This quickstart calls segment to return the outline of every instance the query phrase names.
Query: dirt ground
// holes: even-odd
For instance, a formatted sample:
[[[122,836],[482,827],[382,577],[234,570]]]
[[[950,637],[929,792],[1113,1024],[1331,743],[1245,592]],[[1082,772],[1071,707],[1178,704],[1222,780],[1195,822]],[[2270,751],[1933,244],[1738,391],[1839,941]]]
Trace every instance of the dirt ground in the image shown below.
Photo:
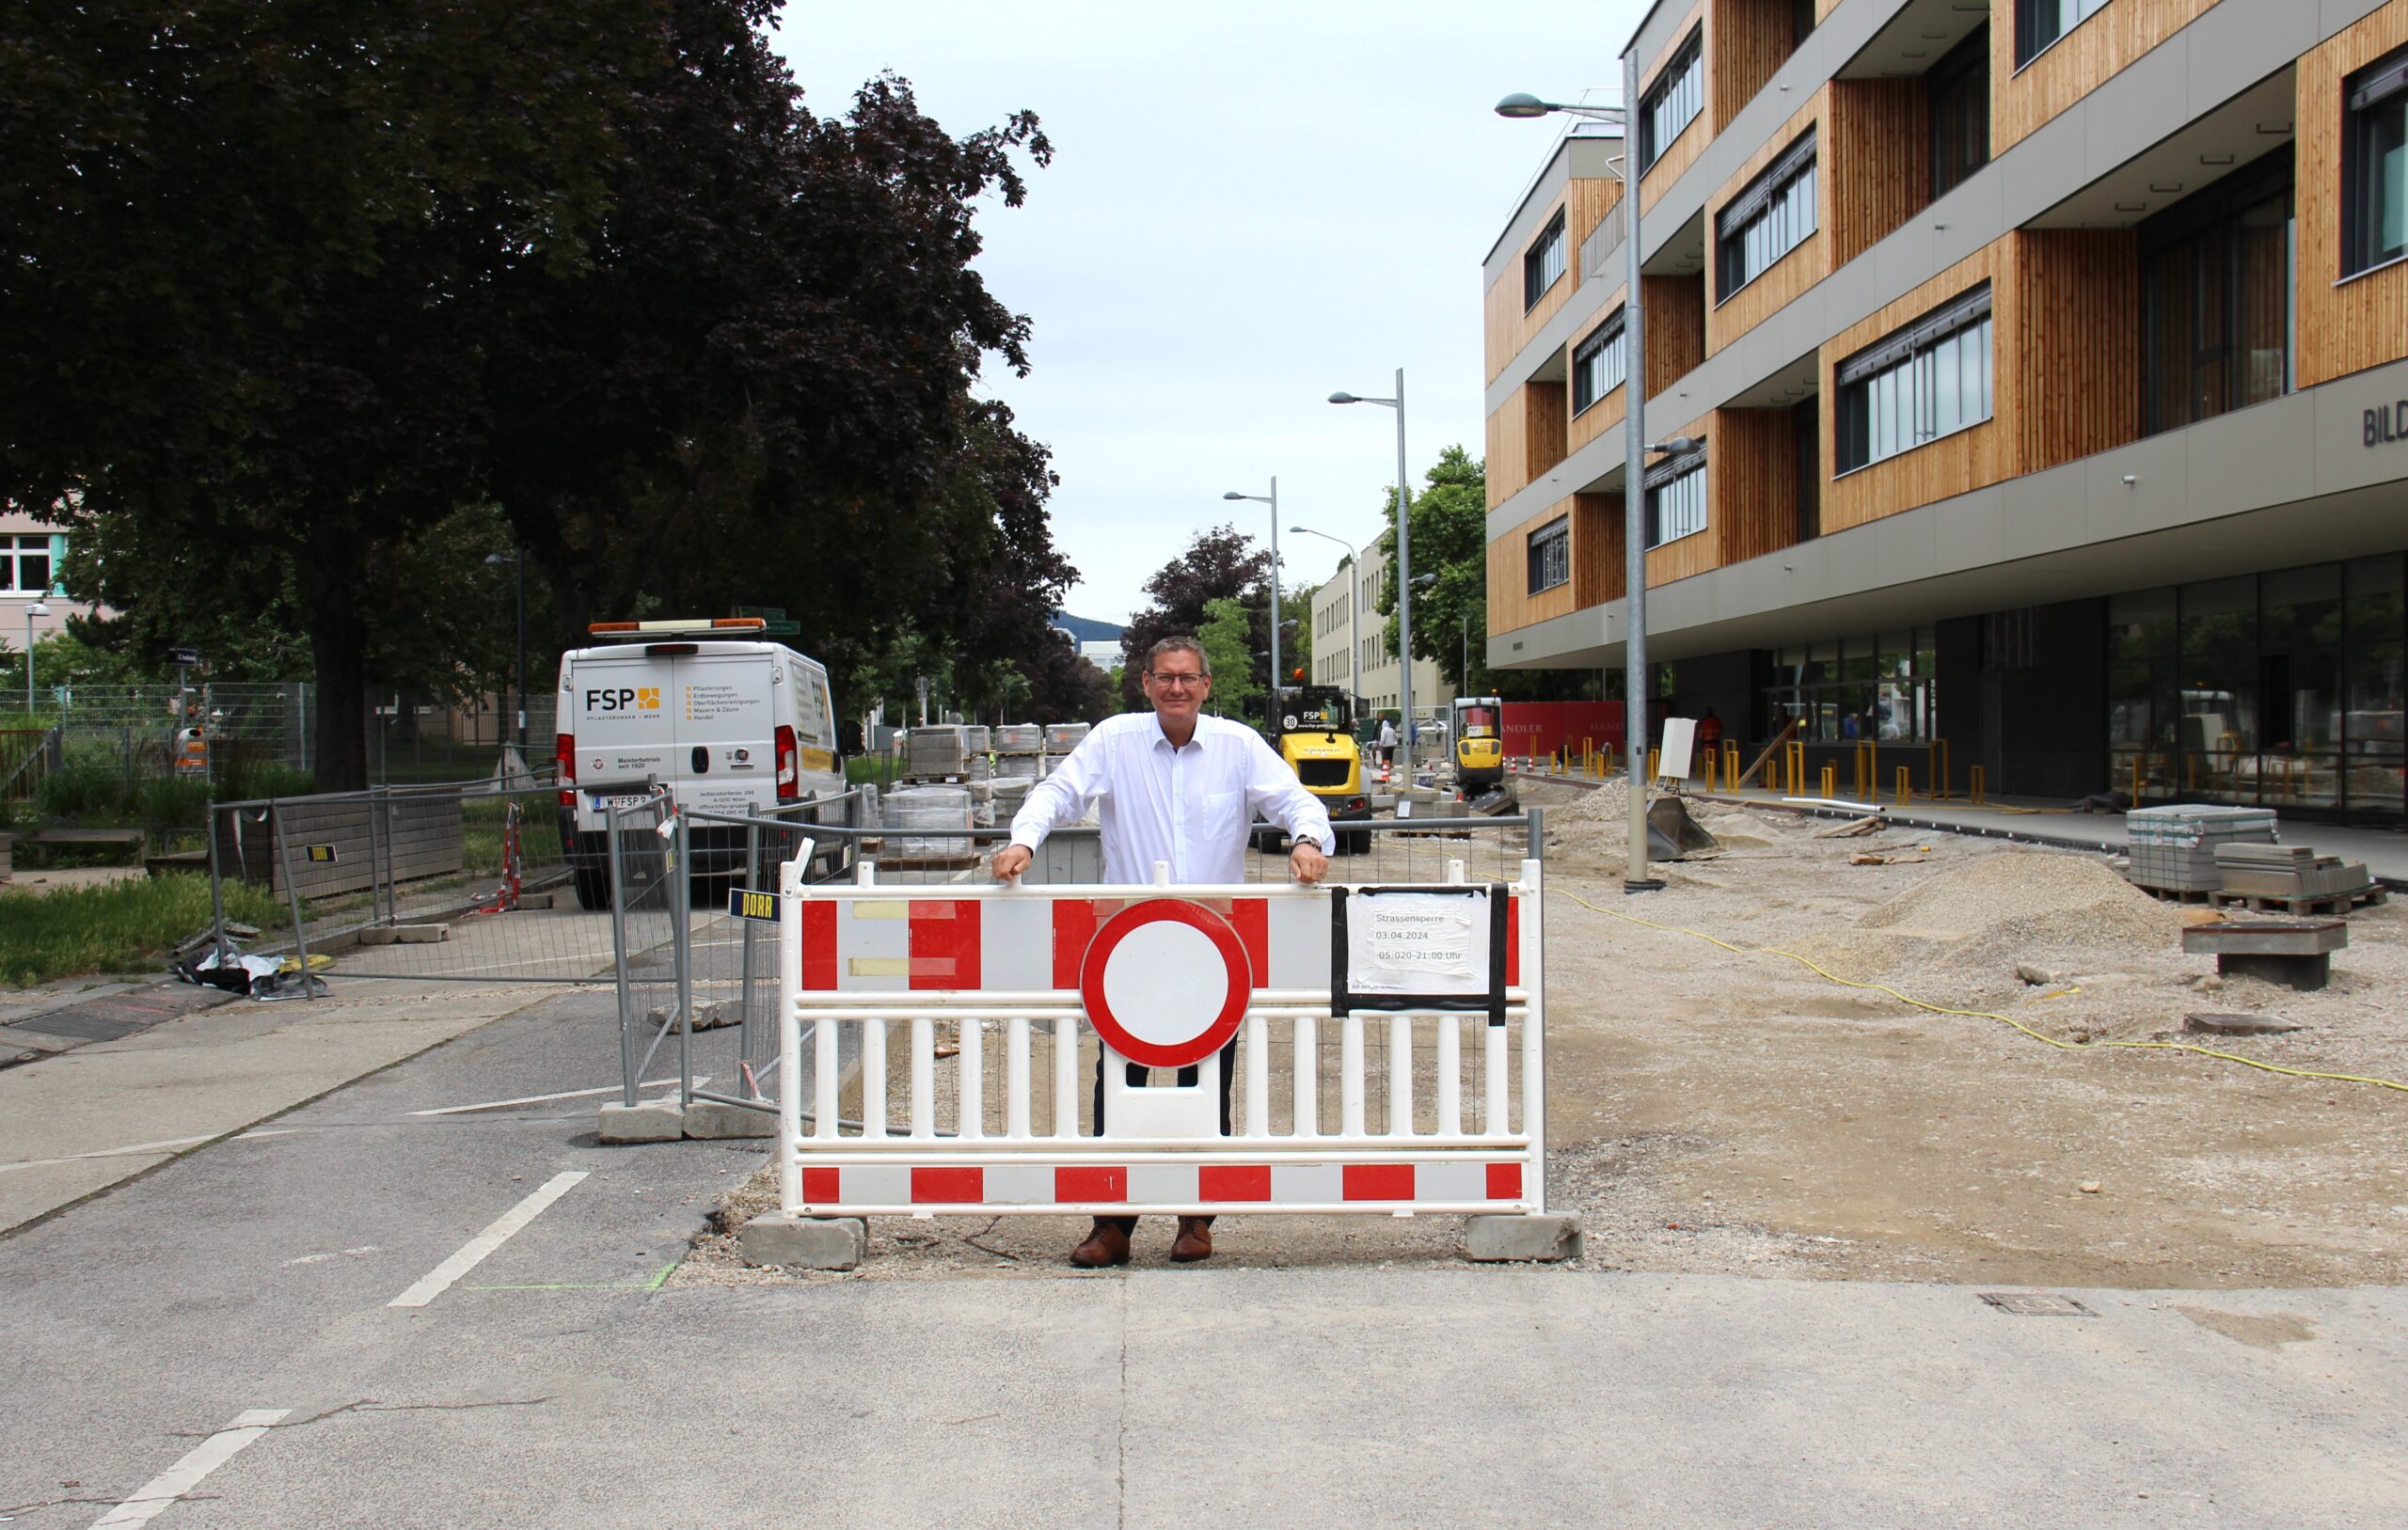
[[[2146,1042],[2188,1045],[2293,1069],[2408,1081],[2408,902],[2358,909],[2321,993],[2214,977],[2212,958],[2183,955],[2178,934],[2203,911],[2158,903],[2123,883],[2103,857],[1906,829],[1825,839],[1830,822],[1755,809],[1702,811],[1721,852],[1662,868],[1664,891],[1624,896],[1621,788],[1526,787],[1547,812],[1550,1204],[1582,1212],[1588,1268],[2038,1286],[2226,1287],[2398,1284],[2408,1273],[2408,1094],[2375,1084],[2285,1076]],[[875,1220],[872,1258],[853,1275],[805,1277],[743,1269],[726,1238],[705,1238],[674,1279],[692,1282],[1057,1274],[1085,1223],[1055,1218]],[[1415,1264],[1456,1258],[1456,1219],[1223,1218],[1215,1265]],[[2250,1038],[2185,1033],[2186,1016],[2273,1015],[2302,1029]],[[1882,985],[1929,1005],[2004,1016],[2070,1048],[2052,1047],[1997,1018],[1938,1013],[1833,978]],[[734,1197],[721,1221],[730,1227],[775,1199],[763,1176]],[[1140,1230],[1138,1263],[1165,1262],[1168,1222]]]

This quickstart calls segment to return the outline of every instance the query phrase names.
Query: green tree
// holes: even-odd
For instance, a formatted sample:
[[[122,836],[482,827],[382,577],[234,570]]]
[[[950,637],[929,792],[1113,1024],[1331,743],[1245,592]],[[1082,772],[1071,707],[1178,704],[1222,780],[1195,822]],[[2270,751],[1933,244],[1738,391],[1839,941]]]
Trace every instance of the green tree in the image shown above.
[[[1484,466],[1458,445],[1448,447],[1424,476],[1428,487],[1414,496],[1410,526],[1412,573],[1417,581],[1413,601],[1415,655],[1435,661],[1455,695],[1486,694],[1496,683],[1485,663],[1486,514]],[[1383,587],[1376,609],[1386,617],[1382,641],[1393,652],[1398,634],[1396,591],[1391,578]],[[1396,497],[1390,490],[1384,512],[1387,528],[1381,533],[1381,546],[1393,555]],[[1464,656],[1467,633],[1471,663],[1466,674]]]
[[[1149,649],[1161,638],[1175,635],[1199,636],[1212,601],[1231,598],[1247,609],[1247,641],[1232,653],[1232,669],[1225,671],[1215,658],[1216,700],[1227,702],[1231,684],[1243,677],[1258,687],[1269,677],[1267,660],[1253,659],[1254,651],[1268,649],[1267,599],[1270,561],[1268,552],[1228,525],[1199,531],[1187,549],[1151,575],[1144,587],[1153,604],[1134,615],[1123,633],[1122,710],[1148,709],[1138,686]],[[1235,716],[1233,705],[1222,709]]]
[[[1211,709],[1216,716],[1246,718],[1248,705],[1265,694],[1264,687],[1254,676],[1253,633],[1259,623],[1255,616],[1235,597],[1217,597],[1205,602],[1205,618],[1194,634],[1206,655],[1213,680]]]

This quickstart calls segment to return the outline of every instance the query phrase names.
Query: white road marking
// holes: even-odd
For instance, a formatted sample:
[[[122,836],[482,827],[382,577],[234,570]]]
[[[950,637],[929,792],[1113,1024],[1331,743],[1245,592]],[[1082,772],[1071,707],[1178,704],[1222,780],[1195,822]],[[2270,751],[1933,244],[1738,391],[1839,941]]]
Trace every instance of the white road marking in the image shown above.
[[[489,1111],[529,1104],[594,1096],[620,1092],[623,1086],[613,1085],[405,1112],[412,1117],[427,1117]],[[639,1091],[677,1085],[677,1079],[649,1080],[638,1085]],[[708,1076],[698,1076],[693,1082],[698,1088],[708,1082]]]
[[[246,1410],[97,1522],[91,1530],[144,1524],[182,1496],[291,1412],[290,1409]]]
[[[500,1217],[438,1267],[389,1302],[388,1306],[406,1308],[423,1307],[484,1259],[543,1210],[588,1175],[584,1171],[560,1173]]]
[[[213,1140],[214,1134],[150,1143],[57,1158],[25,1160],[0,1165],[0,1174],[35,1167],[61,1164],[91,1159],[166,1152]]]
[[[342,1257],[363,1255],[370,1253],[381,1252],[377,1246],[370,1245],[302,1256],[285,1261],[287,1267],[308,1265]]]

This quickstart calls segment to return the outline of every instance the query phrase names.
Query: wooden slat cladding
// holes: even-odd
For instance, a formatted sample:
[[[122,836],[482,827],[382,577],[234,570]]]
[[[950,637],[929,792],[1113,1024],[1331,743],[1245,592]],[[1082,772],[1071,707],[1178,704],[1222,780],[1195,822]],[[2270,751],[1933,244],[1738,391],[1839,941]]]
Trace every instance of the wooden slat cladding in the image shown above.
[[[1567,386],[1561,383],[1530,382],[1520,391],[1527,397],[1524,411],[1525,444],[1523,468],[1526,482],[1544,474],[1561,463],[1566,453],[1566,434],[1568,420]]]
[[[2341,239],[2346,221],[2340,197],[2345,81],[2353,72],[2408,42],[2408,4],[2396,0],[2302,55],[2297,65],[2297,262],[2296,386],[2306,387],[2408,355],[2408,265],[2396,264],[2343,280]]]
[[[1828,269],[1838,270],[1928,205],[1930,180],[1928,92],[1923,80],[1837,80],[1829,85],[1824,134],[1824,219],[1829,239]]]
[[[1622,496],[1579,493],[1572,498],[1572,562],[1575,607],[1584,608],[1624,596],[1624,544]]]
[[[1641,176],[1641,218],[1698,157],[1711,138],[1716,116],[1715,72],[1711,67],[1715,48],[1714,24],[1706,0],[1699,0],[1670,36],[1671,40],[1665,52],[1640,69],[1640,98],[1642,103],[1656,81],[1703,19],[1707,29],[1702,39],[1703,56],[1707,62],[1703,82],[1703,101],[1701,112],[1646,169]],[[1631,130],[1634,150],[1639,132],[1635,122]]]
[[[1717,352],[1824,278],[1832,267],[1830,204],[1833,162],[1823,128],[1830,92],[1821,89],[1760,148],[1704,205],[1708,270],[1719,273],[1718,225],[1720,211],[1748,188],[1751,182],[1790,149],[1800,134],[1811,127],[1816,130],[1816,228],[1814,233],[1739,290],[1725,298],[1717,289],[1706,311],[1706,354]]]
[[[1988,279],[1993,283],[1995,354],[1992,419],[1827,481],[1821,495],[1821,527],[1825,534],[1846,529],[1920,505],[2000,481],[2012,472],[2009,431],[2003,422],[2016,418],[2022,405],[2021,386],[2004,338],[2017,333],[2021,311],[2014,235],[1983,249],[1825,343],[1819,360],[1826,406],[1820,412],[1820,456],[1826,471],[1837,462],[1835,370],[1840,361]],[[2132,344],[2129,323],[2114,331],[2118,341]]]
[[[1726,408],[1715,412],[1708,425],[1708,520],[1717,531],[1717,564],[1724,567],[1791,545],[1795,543],[1798,513],[1797,456],[1793,418],[1789,409]]]
[[[1489,542],[1486,552],[1488,627],[1491,636],[1565,615],[1586,604],[1578,596],[1581,552],[1576,517],[1573,528],[1574,541],[1571,552],[1573,578],[1533,595],[1529,591],[1528,549],[1529,534],[1572,513],[1574,505],[1572,498],[1552,505]]]
[[[1642,276],[1646,364],[1645,382],[1649,398],[1655,397],[1700,365],[1705,358],[1705,278],[1702,273],[1691,276]]]
[[[1709,110],[1715,134],[1720,134],[1751,100],[1769,82],[1774,72],[1795,49],[1794,0],[1716,0],[1708,29]]]
[[[2137,236],[2133,230],[2024,230],[2019,238],[2020,296],[2013,332],[2002,323],[1997,329],[1997,372],[2004,373],[2011,363],[2021,377],[2020,405],[2008,416],[2018,434],[2008,471],[2020,476],[2130,442],[2140,434],[2141,359],[2137,316],[2140,308]]]
[[[2219,0],[2116,0],[2083,22],[2018,71],[2015,55],[2015,28],[2012,4],[1998,4],[1990,31],[1991,71],[1993,82],[1991,154],[1997,157],[2206,11]],[[2305,4],[2307,0],[2272,0],[2278,5]]]
[[[1487,508],[1492,512],[1529,484],[1527,411],[1529,402],[1527,388],[1516,388],[1487,420],[1485,468]]]
[[[1522,263],[1519,250],[1484,295],[1483,335],[1487,382],[1492,383],[1520,355],[1530,340],[1561,308],[1579,284],[1580,244],[1620,203],[1621,183],[1609,178],[1583,178],[1571,181],[1559,206],[1565,210],[1565,272],[1537,303],[1525,310]],[[1553,215],[1552,208],[1536,225],[1542,231]]]

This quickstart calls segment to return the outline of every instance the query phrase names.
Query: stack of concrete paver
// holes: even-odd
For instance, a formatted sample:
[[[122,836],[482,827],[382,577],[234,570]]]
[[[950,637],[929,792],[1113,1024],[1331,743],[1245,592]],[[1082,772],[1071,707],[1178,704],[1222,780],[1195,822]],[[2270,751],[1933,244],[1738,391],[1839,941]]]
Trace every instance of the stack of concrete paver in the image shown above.
[[[2279,901],[2325,899],[2353,893],[2368,888],[2372,881],[2364,863],[2344,862],[2338,856],[2316,854],[2310,847],[2229,843],[2216,846],[2214,854],[2224,893]]]
[[[1045,748],[1050,754],[1058,756],[1071,751],[1086,737],[1091,730],[1087,722],[1048,724],[1045,731]]]
[[[2127,878],[2137,885],[2166,891],[2213,893],[2224,890],[2223,875],[2217,862],[2218,846],[2239,844],[2273,845],[2277,820],[2273,810],[2192,804],[2132,810],[2126,817],[2130,852]]]
[[[958,863],[974,858],[976,847],[965,834],[936,835],[929,830],[966,830],[974,827],[972,793],[965,785],[906,787],[890,792],[882,802],[885,832],[882,860],[906,864],[917,862]]]
[[[959,725],[934,725],[911,728],[907,733],[904,766],[906,775],[917,779],[965,778],[971,752],[967,729]]]

